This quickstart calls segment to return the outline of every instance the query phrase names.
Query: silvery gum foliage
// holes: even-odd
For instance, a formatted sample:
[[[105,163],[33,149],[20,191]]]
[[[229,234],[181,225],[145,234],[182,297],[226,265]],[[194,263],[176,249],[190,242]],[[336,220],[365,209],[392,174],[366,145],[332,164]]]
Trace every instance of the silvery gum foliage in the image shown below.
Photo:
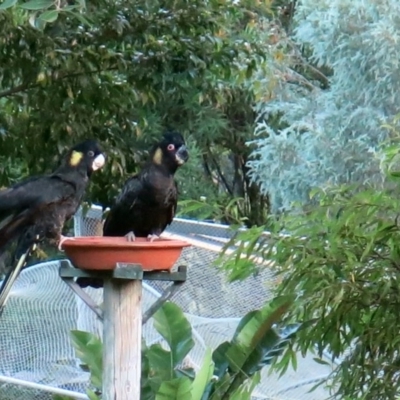
[[[252,178],[261,185],[262,190],[270,195],[272,210],[289,209],[294,201],[308,202],[310,188],[348,182],[381,185],[383,181],[379,165],[379,148],[389,137],[389,131],[381,125],[391,121],[399,111],[400,101],[400,0],[300,0],[297,5],[293,37],[285,39],[298,49],[303,46],[311,50],[310,62],[318,67],[330,68],[333,72],[329,79],[328,89],[322,89],[318,83],[309,81],[305,85],[301,79],[294,83],[290,77],[297,74],[291,69],[291,63],[308,62],[299,56],[300,52],[293,51],[286,66],[278,62],[275,76],[277,80],[271,100],[259,102],[256,109],[260,117],[255,131],[260,138],[254,141],[253,160],[249,163]],[[280,129],[276,128],[276,121],[270,124],[271,119],[280,115]],[[264,86],[270,85],[270,78],[264,78]]]

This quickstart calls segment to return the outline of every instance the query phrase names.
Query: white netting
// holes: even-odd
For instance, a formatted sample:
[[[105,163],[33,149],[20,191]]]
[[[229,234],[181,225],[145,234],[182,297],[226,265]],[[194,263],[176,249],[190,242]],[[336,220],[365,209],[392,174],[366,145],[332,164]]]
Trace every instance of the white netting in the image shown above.
[[[14,400],[50,399],[51,395],[39,389],[1,383],[14,377],[27,383],[31,382],[70,391],[77,398],[86,398],[83,394],[88,384],[88,374],[81,371],[70,342],[69,333],[72,328],[93,332],[102,337],[102,325],[95,315],[66,285],[58,276],[59,261],[50,261],[25,269],[16,282],[6,308],[0,320],[0,399]],[[184,310],[192,325],[196,344],[190,355],[190,362],[195,366],[200,365],[207,345],[214,348],[223,341],[230,340],[240,318],[249,311],[262,306],[271,296],[271,289],[276,283],[271,272],[266,268],[259,276],[229,285],[221,274],[212,266],[223,243],[230,235],[230,231],[222,225],[180,219],[176,219],[164,235],[172,237],[178,235],[193,244],[184,250],[176,265],[188,265],[188,279],[172,300]],[[290,370],[280,379],[274,374],[268,375],[268,369],[263,370],[262,381],[255,393],[255,399],[306,400],[321,400],[329,397],[329,392],[322,387],[308,394],[318,380],[330,373],[331,367],[315,363],[310,355],[299,359],[297,371]],[[74,226],[76,236],[101,234],[101,207],[92,207],[85,216],[79,211],[75,217]],[[151,305],[169,283],[163,282],[146,281],[143,285],[143,312]],[[151,321],[144,326],[143,333],[148,345],[161,340]],[[102,300],[102,289],[85,289],[99,304]]]

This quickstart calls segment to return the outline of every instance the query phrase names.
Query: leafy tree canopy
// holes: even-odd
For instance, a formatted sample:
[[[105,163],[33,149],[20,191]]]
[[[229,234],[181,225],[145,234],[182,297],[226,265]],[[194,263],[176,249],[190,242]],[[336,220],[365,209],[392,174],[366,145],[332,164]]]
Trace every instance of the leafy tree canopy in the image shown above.
[[[265,48],[256,27],[266,10],[264,5],[250,0],[236,4],[229,1],[124,1],[69,1],[31,0],[27,2],[7,0],[0,5],[0,105],[0,185],[6,186],[23,176],[51,170],[65,148],[83,138],[94,136],[103,142],[109,155],[108,166],[92,187],[91,200],[105,204],[110,202],[128,173],[134,173],[151,143],[168,125],[181,130],[186,136],[192,151],[191,164],[179,174],[183,198],[197,198],[201,195],[217,198],[219,188],[230,197],[244,196],[251,184],[245,178],[243,169],[250,150],[244,145],[253,128],[252,92],[245,83],[255,69],[262,65],[265,55]],[[233,169],[239,174],[239,189],[235,188]],[[262,210],[254,218],[254,222],[264,214]],[[254,198],[258,201],[259,194],[256,188]]]
[[[355,186],[344,185],[314,191],[313,196],[316,205],[304,212],[283,214],[279,219],[271,217],[271,234],[264,233],[262,227],[252,229],[239,234],[234,240],[240,246],[225,261],[223,268],[228,271],[232,280],[243,279],[262,268],[258,259],[268,260],[268,267],[276,270],[281,282],[277,290],[277,295],[296,294],[296,302],[286,315],[285,322],[301,322],[308,326],[298,334],[295,349],[303,352],[316,351],[319,357],[330,353],[339,366],[333,371],[333,389],[338,399],[391,400],[400,395],[398,333],[400,326],[398,321],[400,266],[400,235],[399,212],[400,208],[398,184],[400,155],[398,146],[394,146],[385,152],[385,159],[382,166],[387,175],[387,189],[379,191],[372,188],[361,190]],[[277,363],[276,367],[285,369],[287,365]],[[397,187],[388,184],[394,181]]]
[[[280,61],[270,66],[275,71],[273,81],[270,74],[260,78],[261,88],[273,84],[275,89],[272,98],[261,99],[257,105],[258,119],[256,133],[261,136],[254,141],[256,147],[250,167],[252,177],[270,197],[272,210],[276,212],[291,208],[293,202],[308,203],[311,188],[346,183],[381,187],[383,182],[379,167],[379,146],[390,139],[389,131],[381,127],[398,113],[399,93],[397,89],[400,76],[397,60],[400,56],[398,42],[400,2],[393,0],[379,2],[359,0],[300,0],[295,3],[294,21],[289,30],[277,28],[275,32],[276,44],[284,50]]]

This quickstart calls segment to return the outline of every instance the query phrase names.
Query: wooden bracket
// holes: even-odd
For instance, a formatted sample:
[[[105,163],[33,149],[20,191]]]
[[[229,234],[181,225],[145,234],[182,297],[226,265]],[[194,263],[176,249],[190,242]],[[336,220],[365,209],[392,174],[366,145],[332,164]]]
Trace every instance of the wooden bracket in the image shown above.
[[[118,263],[115,269],[111,271],[95,271],[83,270],[73,267],[68,260],[62,260],[59,272],[60,276],[63,280],[81,299],[96,315],[103,322],[103,311],[89,295],[75,282],[74,278],[83,277],[100,279],[104,280],[108,279],[131,280],[172,281],[173,283],[167,287],[161,295],[149,308],[143,315],[142,322],[144,324],[151,318],[158,309],[176,293],[181,289],[182,285],[187,279],[187,266],[179,266],[176,272],[162,271],[142,271],[140,264],[134,264]]]
[[[111,271],[86,271],[75,268],[66,260],[62,260],[59,271],[59,275],[70,288],[93,310],[99,319],[103,321],[103,365],[107,366],[103,371],[103,382],[102,395],[104,400],[131,400],[140,398],[141,356],[142,324],[146,323],[157,310],[175,293],[181,288],[187,277],[187,266],[180,266],[176,272],[162,271],[143,271],[140,264],[117,263],[116,268]],[[156,280],[173,282],[162,294],[158,300],[142,315],[142,280]],[[104,313],[94,301],[73,279],[83,277],[102,279],[104,283],[103,301]]]

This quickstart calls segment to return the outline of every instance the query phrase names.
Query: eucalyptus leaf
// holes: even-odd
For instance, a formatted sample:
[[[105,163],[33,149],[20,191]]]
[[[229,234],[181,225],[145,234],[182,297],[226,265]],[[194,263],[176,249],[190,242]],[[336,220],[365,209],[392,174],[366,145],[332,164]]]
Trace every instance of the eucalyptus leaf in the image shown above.
[[[46,22],[52,22],[56,21],[59,15],[59,12],[56,10],[49,10],[51,11],[46,11],[42,13],[38,16],[38,18]]]
[[[33,11],[46,9],[54,5],[54,1],[50,0],[30,0],[22,4],[21,2],[18,7],[28,10],[33,10]]]
[[[13,7],[16,3],[17,5],[17,0],[4,0],[0,5],[0,10],[4,10]]]

